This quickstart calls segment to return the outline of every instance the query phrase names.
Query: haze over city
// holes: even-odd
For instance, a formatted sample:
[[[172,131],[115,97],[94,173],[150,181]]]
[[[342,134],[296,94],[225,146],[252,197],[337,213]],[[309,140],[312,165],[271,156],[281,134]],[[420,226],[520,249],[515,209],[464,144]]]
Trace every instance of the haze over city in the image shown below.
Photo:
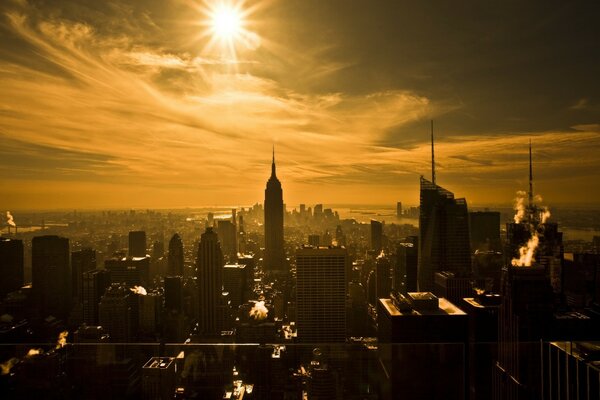
[[[527,188],[527,144],[533,142],[537,190],[549,204],[596,205],[600,199],[600,189],[590,183],[599,179],[600,110],[597,2],[491,4],[472,1],[446,3],[339,1],[192,1],[55,1],[7,0],[0,5],[0,144],[1,204],[5,209],[106,208],[158,208],[215,205],[249,205],[259,201],[275,144],[280,178],[286,187],[284,202],[294,206],[302,202],[393,204],[400,199],[409,204],[418,204],[419,175],[429,176],[429,120],[435,120],[438,180],[476,205],[511,204],[516,191]],[[218,21],[223,4],[234,11]]]

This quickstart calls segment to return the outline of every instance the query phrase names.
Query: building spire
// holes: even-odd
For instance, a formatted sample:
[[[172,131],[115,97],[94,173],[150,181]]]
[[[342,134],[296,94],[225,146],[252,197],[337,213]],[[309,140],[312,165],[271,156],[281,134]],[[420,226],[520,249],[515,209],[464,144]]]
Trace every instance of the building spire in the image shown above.
[[[276,177],[276,173],[275,156],[274,145],[273,143],[272,158],[272,172],[271,176],[274,177]]]
[[[432,165],[432,182],[435,186],[436,183],[435,166],[434,141],[433,124],[433,120],[431,120],[431,155],[432,161],[431,159]]]
[[[532,158],[532,151],[531,138],[529,141],[529,191],[528,196],[529,206],[532,206],[534,197],[533,192],[533,179]]]

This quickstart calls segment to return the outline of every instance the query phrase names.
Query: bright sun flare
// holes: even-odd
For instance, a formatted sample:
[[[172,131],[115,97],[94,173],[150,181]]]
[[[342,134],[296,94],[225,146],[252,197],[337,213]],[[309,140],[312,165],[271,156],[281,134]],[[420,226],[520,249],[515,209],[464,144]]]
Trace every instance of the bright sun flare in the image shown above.
[[[223,40],[230,41],[239,36],[243,28],[243,21],[241,13],[237,9],[223,5],[214,11],[212,16],[211,25],[214,35]]]

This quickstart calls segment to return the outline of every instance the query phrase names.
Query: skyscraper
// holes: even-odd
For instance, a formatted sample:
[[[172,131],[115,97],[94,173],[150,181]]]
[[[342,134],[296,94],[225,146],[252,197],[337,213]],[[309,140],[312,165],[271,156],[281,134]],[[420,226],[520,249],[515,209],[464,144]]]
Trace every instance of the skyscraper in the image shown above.
[[[264,209],[265,231],[265,253],[264,262],[265,270],[270,271],[284,271],[285,267],[284,242],[283,219],[283,201],[281,184],[276,175],[275,159],[273,150],[273,155],[271,175],[267,183],[265,191],[265,205]]]
[[[184,261],[183,244],[181,238],[176,232],[172,237],[169,242],[168,265],[168,276],[183,276],[184,266]]]
[[[137,325],[136,317],[137,311],[132,309],[131,304],[131,299],[134,295],[128,288],[118,283],[114,283],[108,287],[99,305],[99,319],[100,325],[106,329],[110,335],[111,341],[125,343],[129,342],[133,339],[135,332],[134,326]]]
[[[129,257],[146,257],[146,233],[143,231],[130,231],[129,234]]]
[[[84,249],[72,252],[71,257],[72,279],[72,293],[74,299],[75,297],[79,303],[82,299],[83,274],[88,271],[96,269],[96,251],[90,248],[84,248]]]
[[[66,319],[70,308],[71,292],[71,284],[69,239],[51,235],[34,237],[32,241],[32,289],[34,298],[42,317],[52,315],[60,319]]]
[[[223,273],[224,260],[217,234],[209,226],[202,235],[199,245],[196,265],[197,267],[197,278],[199,293],[199,312],[200,310],[199,324],[200,332],[205,335],[216,335],[220,332],[222,321],[222,301]]]
[[[383,224],[376,220],[371,220],[370,225],[370,235],[371,239],[370,240],[371,250],[372,250],[378,253],[382,250],[383,238]]]
[[[7,293],[18,290],[23,285],[24,275],[24,261],[23,242],[19,240],[0,238],[0,275],[3,279],[0,279],[0,299],[4,298]]]
[[[437,185],[435,179],[435,169],[433,137],[432,129],[432,182],[421,176],[420,181],[419,252],[418,285],[420,291],[433,291],[434,276],[436,272],[445,271],[451,272],[458,276],[468,275],[471,268],[468,217],[468,212],[466,200],[462,198],[456,200],[453,193]]]
[[[299,340],[305,343],[325,343],[344,342],[346,334],[346,313],[345,309],[346,289],[346,280],[345,276],[348,260],[347,251],[343,248],[312,248],[306,247],[298,250],[296,254],[297,272],[297,313],[298,335]]]
[[[101,299],[110,283],[110,271],[105,270],[96,269],[82,273],[82,298],[81,300],[83,304],[83,322],[89,325],[97,325],[99,322],[99,304]]]

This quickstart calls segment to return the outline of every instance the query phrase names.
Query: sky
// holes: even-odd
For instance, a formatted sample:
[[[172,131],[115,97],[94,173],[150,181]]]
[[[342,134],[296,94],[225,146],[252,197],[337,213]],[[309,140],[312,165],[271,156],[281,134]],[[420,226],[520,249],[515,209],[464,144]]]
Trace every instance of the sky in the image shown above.
[[[269,0],[237,1],[162,0],[115,1],[3,0],[0,4],[0,209],[170,208],[215,205],[248,205],[263,201],[266,181],[270,174],[271,152],[275,145],[278,174],[288,209],[300,203],[391,204],[418,204],[420,175],[431,176],[430,120],[434,120],[437,183],[473,205],[511,204],[518,190],[527,190],[529,140],[533,147],[535,190],[548,205],[598,205],[600,201],[600,67],[598,2],[447,1]],[[227,6],[241,15],[242,29],[228,40],[215,34],[213,15]]]

